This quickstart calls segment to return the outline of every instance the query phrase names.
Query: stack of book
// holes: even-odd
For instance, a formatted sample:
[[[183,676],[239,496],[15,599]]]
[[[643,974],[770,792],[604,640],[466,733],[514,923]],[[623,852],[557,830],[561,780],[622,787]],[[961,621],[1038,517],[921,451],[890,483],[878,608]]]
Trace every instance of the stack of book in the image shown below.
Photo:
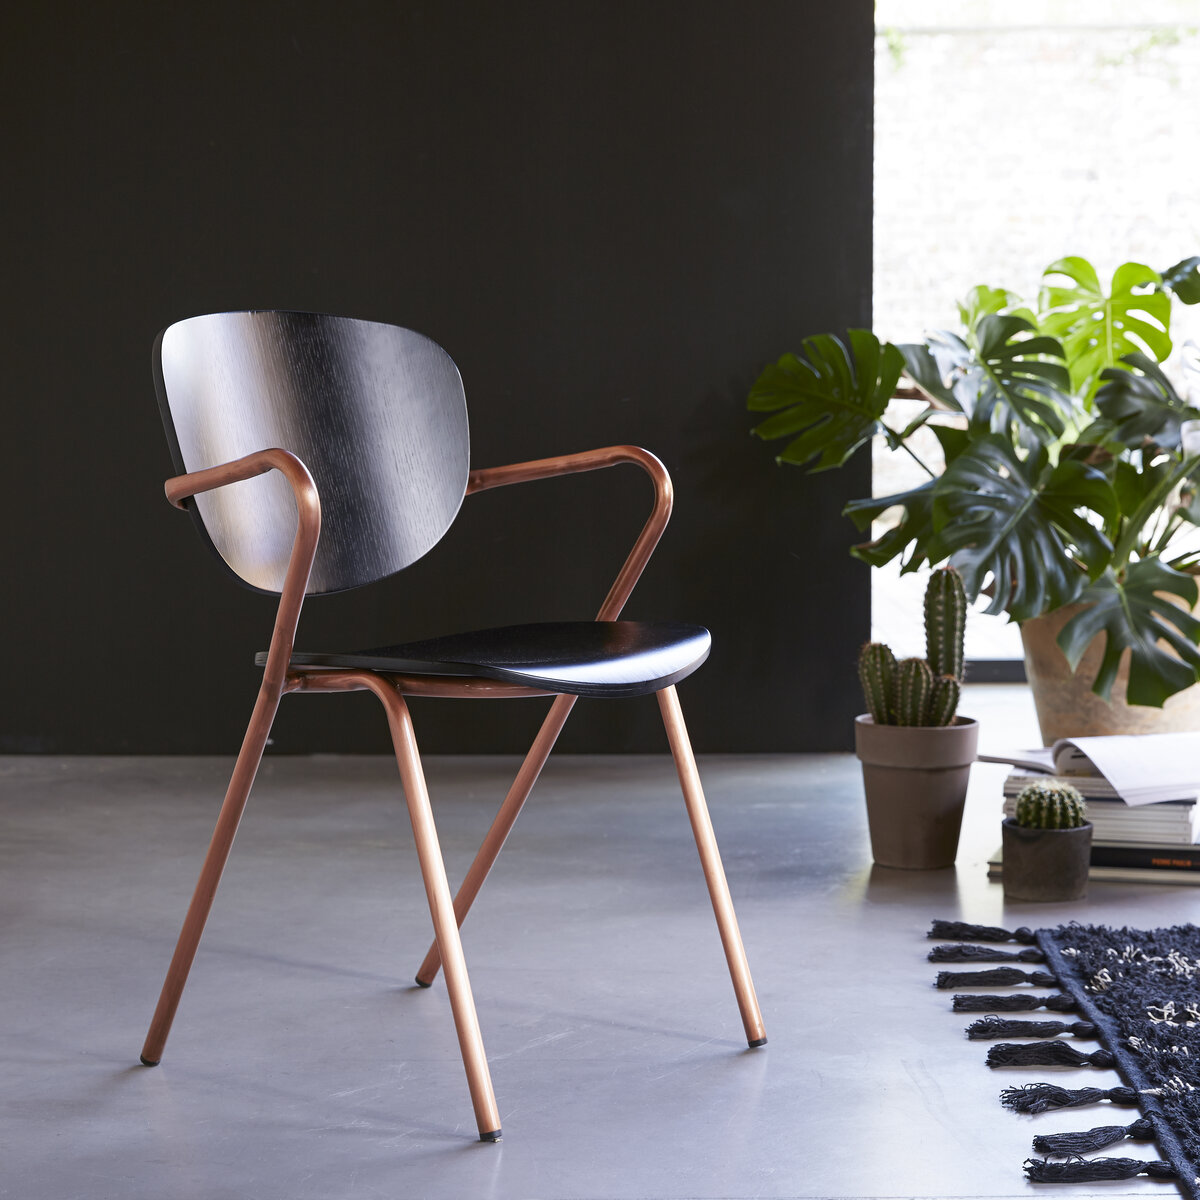
[[[1027,784],[1056,778],[1075,786],[1085,798],[1094,829],[1090,876],[1093,880],[1200,884],[1200,752],[1200,739],[1192,734],[1067,739],[1044,751],[991,758],[1017,767],[1004,782],[1004,817],[1014,816],[1017,795]],[[999,852],[989,861],[989,879],[1002,879],[1002,864]]]

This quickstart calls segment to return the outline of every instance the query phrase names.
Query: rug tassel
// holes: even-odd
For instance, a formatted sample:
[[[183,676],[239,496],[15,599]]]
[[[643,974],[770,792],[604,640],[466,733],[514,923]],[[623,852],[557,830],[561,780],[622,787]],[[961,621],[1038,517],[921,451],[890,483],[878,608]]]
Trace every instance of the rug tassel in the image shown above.
[[[1060,1040],[1051,1040],[1033,1043],[1002,1043],[989,1048],[986,1061],[991,1068],[1036,1065],[1113,1067],[1116,1060],[1109,1051],[1102,1049],[1089,1053],[1081,1052],[1068,1042]]]
[[[992,970],[973,972],[959,972],[943,971],[938,973],[935,986],[940,989],[953,989],[963,987],[1009,986],[1027,983],[1037,986],[1055,986],[1058,982],[1054,975],[1040,971],[1024,971],[1014,968],[997,968]]]
[[[1005,1108],[1018,1113],[1036,1114],[1056,1109],[1086,1106],[1107,1100],[1116,1105],[1135,1107],[1139,1101],[1139,1093],[1132,1088],[1121,1086],[1108,1089],[1095,1088],[1069,1089],[1050,1083],[1036,1083],[1003,1090],[999,1100]]]
[[[966,962],[970,961],[983,962],[1025,962],[1032,963],[1044,961],[1045,957],[1042,951],[1034,947],[1015,952],[1002,950],[991,947],[968,945],[940,945],[933,948],[928,955],[928,960],[934,962]]]
[[[1033,1150],[1047,1154],[1077,1155],[1100,1150],[1126,1139],[1141,1141],[1154,1140],[1154,1124],[1144,1116],[1126,1127],[1121,1125],[1099,1127],[1086,1131],[1053,1135],[1040,1135],[1033,1138]]]
[[[1058,1021],[1007,1020],[993,1015],[974,1021],[966,1030],[966,1036],[972,1040],[993,1040],[1003,1037],[1026,1037],[1049,1038],[1066,1033],[1082,1038],[1093,1038],[1098,1036],[1097,1026],[1089,1022],[1079,1021],[1071,1023]]]
[[[1159,1160],[1148,1160],[1113,1158],[1090,1159],[1074,1158],[1061,1162],[1033,1159],[1026,1160],[1025,1169],[1030,1181],[1040,1183],[1063,1183],[1129,1179],[1143,1174],[1157,1179],[1178,1179],[1175,1169],[1170,1163]]]
[[[1001,1012],[1032,1011],[1043,1007],[1049,1010],[1064,1012],[1075,1010],[1077,1006],[1075,1000],[1071,996],[1064,994],[1040,996],[1018,994],[1006,996],[961,994],[953,996],[952,1005],[953,1011],[968,1012]]]
[[[1036,936],[1032,930],[1026,927],[1021,927],[1011,932],[1002,928],[968,924],[954,921],[934,920],[927,936],[931,939],[997,942],[1016,941],[1023,944],[1035,944]]]

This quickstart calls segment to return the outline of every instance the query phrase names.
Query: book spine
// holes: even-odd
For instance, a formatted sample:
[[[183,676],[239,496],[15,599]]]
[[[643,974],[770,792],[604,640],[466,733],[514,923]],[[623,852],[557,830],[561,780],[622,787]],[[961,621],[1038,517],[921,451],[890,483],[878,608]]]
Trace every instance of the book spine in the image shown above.
[[[1008,775],[1002,786],[1003,792],[1006,796],[1019,794],[1022,788],[1032,783],[1062,782],[1071,784],[1086,798],[1121,801],[1121,797],[1106,781],[1080,777],[1070,778],[1062,776]]]
[[[1095,866],[1188,871],[1200,871],[1200,847],[1166,847],[1158,846],[1098,845],[1094,844],[1091,853],[1091,865]]]

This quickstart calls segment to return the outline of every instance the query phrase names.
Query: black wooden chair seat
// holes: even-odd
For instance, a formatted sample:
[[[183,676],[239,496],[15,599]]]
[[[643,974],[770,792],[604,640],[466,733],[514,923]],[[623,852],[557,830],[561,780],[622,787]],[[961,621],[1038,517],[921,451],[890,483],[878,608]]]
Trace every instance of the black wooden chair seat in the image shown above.
[[[292,652],[291,667],[357,669],[402,675],[466,676],[514,682],[557,693],[599,697],[625,697],[654,693],[692,674],[708,657],[711,640],[707,628],[678,622],[588,621],[526,624],[474,631],[426,640],[345,653]],[[266,666],[267,652],[260,652],[255,659],[258,666]]]

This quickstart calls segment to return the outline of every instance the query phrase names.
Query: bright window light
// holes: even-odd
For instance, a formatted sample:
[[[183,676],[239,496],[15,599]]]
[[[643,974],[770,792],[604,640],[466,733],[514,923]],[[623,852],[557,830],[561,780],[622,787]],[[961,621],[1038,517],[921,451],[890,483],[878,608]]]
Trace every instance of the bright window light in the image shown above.
[[[957,327],[956,301],[975,283],[1006,287],[1035,300],[1043,268],[1066,254],[1091,259],[1106,282],[1116,265],[1132,259],[1162,270],[1200,251],[1200,0],[1160,0],[1140,7],[1108,0],[878,0],[876,7],[874,330],[894,343],[918,339],[925,330]],[[899,654],[922,653],[920,610],[926,572],[904,576],[895,569],[873,571],[873,638],[890,643]],[[969,659],[1020,658],[1020,637],[1007,618],[973,615],[966,628]],[[874,455],[875,495],[901,491],[925,478],[910,458],[879,445]],[[1176,309],[1171,332],[1177,348],[1189,338],[1200,341],[1199,305]]]

